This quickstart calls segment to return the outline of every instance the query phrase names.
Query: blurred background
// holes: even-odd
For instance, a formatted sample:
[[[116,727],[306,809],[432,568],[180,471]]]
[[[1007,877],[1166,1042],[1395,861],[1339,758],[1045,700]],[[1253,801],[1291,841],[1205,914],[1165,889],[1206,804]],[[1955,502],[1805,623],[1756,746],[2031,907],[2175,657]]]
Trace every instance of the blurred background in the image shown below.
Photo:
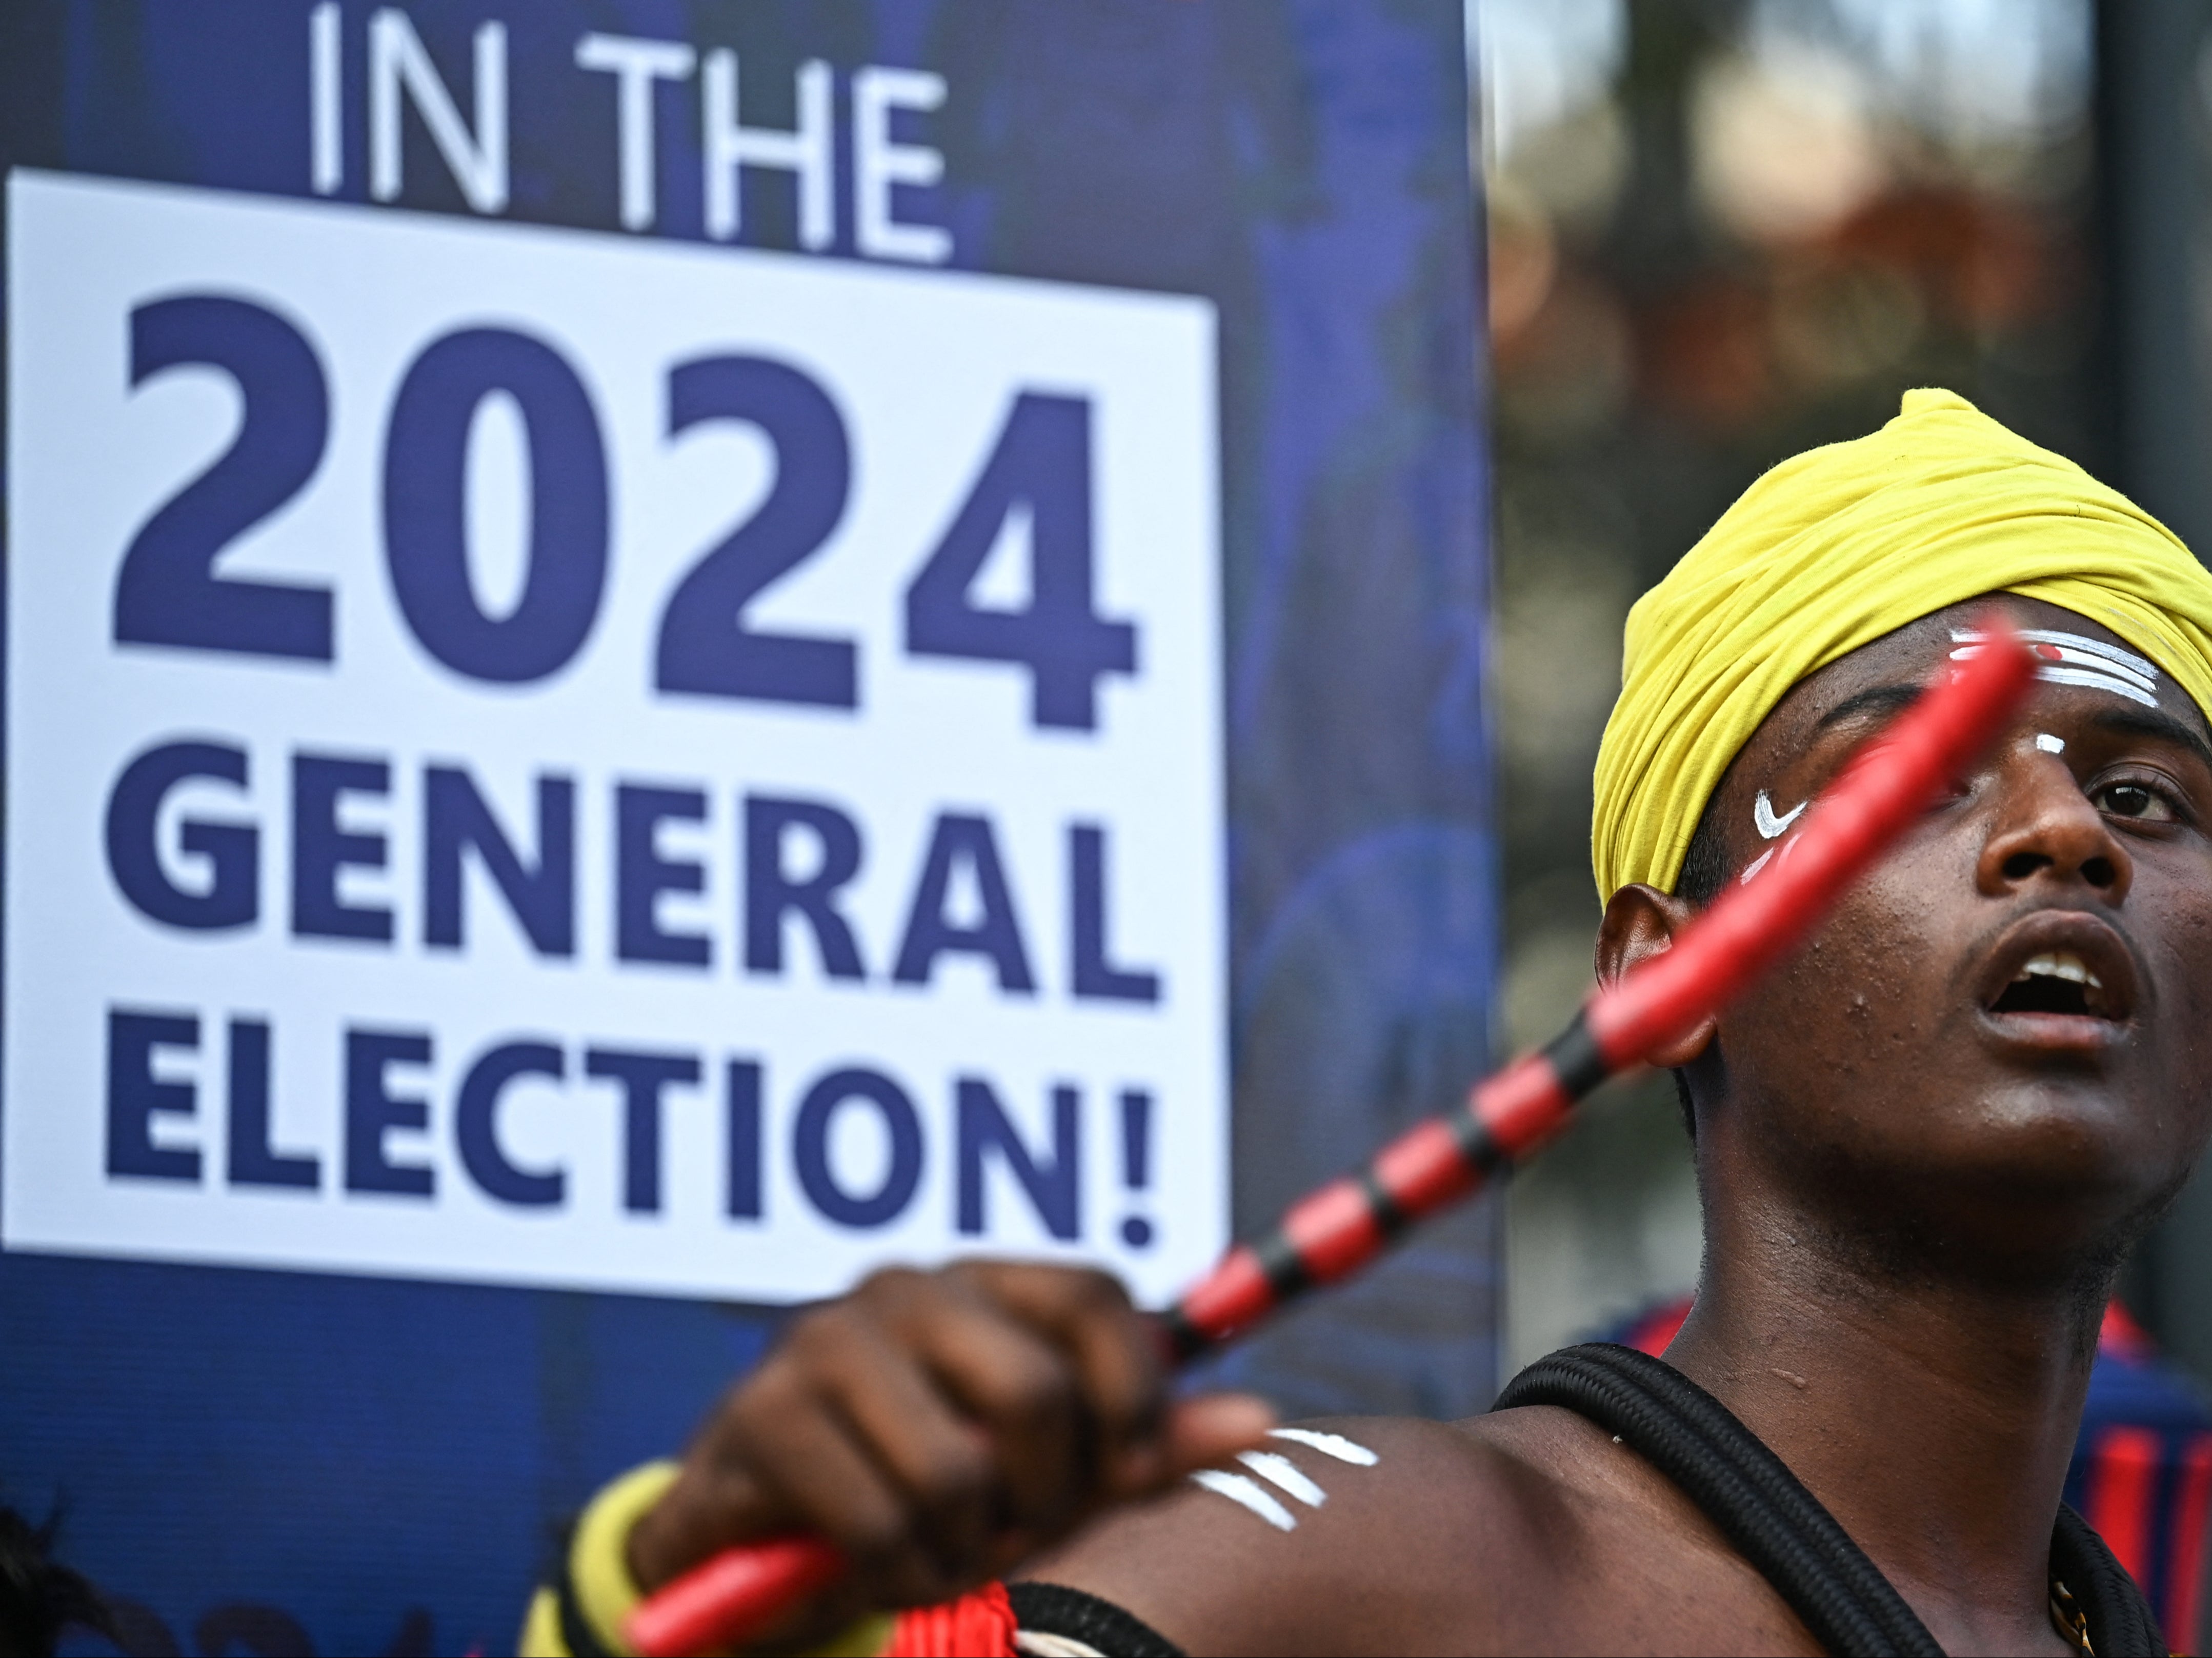
[[[1587,989],[1597,907],[1587,855],[1591,763],[1616,687],[1626,609],[1764,468],[1809,445],[1864,434],[1893,415],[1905,388],[1942,385],[2124,489],[2203,550],[2203,225],[2209,6],[2166,0],[1474,0],[1488,208],[1498,521],[1499,804],[1505,851],[1506,1033],[1516,1047],[1547,1037]],[[1613,1091],[1510,1195],[1507,1370],[1693,1287],[1699,1257],[1695,1189],[1670,1085],[1662,1076]],[[2169,1351],[2212,1377],[2212,1207],[2200,1180],[2130,1272],[2124,1298]]]

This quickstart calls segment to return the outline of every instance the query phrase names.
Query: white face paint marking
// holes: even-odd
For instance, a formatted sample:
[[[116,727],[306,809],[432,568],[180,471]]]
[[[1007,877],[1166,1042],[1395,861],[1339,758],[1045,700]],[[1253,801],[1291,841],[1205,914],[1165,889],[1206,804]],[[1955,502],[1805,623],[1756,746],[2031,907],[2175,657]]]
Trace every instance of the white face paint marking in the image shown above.
[[[1802,802],[1786,814],[1776,816],[1769,794],[1763,789],[1759,792],[1754,803],[1754,820],[1757,829],[1762,839],[1771,841],[1779,838],[1804,811],[1809,802]]]
[[[2055,755],[2063,754],[2066,747],[2064,740],[2048,733],[2038,733],[2034,744],[2039,750]]]
[[[2160,672],[2153,663],[2128,651],[2086,637],[2051,629],[2022,629],[2021,636],[2036,648],[2040,660],[2036,675],[2042,681],[2106,690],[2154,708]],[[1977,630],[1953,630],[1951,637],[1957,647],[1949,653],[1953,660],[1967,660],[1979,653],[1985,636]]]
[[[1319,1508],[1326,1500],[1326,1491],[1294,1464],[1279,1455],[1258,1451],[1240,1452],[1237,1460],[1250,1470],[1306,1505]]]
[[[1194,1483],[1223,1496],[1242,1506],[1278,1530],[1287,1532],[1296,1529],[1297,1521],[1289,1510],[1255,1482],[1243,1475],[1211,1469],[1198,1471],[1188,1477]]]
[[[2027,629],[2022,636],[2032,643],[2045,643],[2100,658],[2126,673],[2154,687],[2159,677],[2159,671],[2152,662],[2123,648],[2087,637],[2055,630]]]
[[[1358,1467],[1373,1467],[1380,1461],[1377,1453],[1338,1435],[1290,1426],[1270,1430],[1269,1436],[1298,1443],[1341,1461]]]
[[[1739,878],[1739,884],[1747,884],[1774,858],[1776,848],[1770,847],[1744,870]]]

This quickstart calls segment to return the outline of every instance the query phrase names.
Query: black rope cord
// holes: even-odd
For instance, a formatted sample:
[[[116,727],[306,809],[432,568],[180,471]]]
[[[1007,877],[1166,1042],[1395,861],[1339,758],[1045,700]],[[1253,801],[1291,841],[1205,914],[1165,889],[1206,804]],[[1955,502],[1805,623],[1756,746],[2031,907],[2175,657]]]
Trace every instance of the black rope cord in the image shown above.
[[[2075,1511],[2062,1503],[2052,1535],[2051,1573],[2066,1586],[2085,1618],[2090,1639],[2098,1658],[2163,1658],[2170,1650],[2142,1591],[2101,1539]]]
[[[1082,1591],[1048,1582],[1024,1581],[1007,1583],[1008,1597],[1020,1631],[1066,1637],[1116,1658],[1185,1658],[1184,1651],[1121,1606]]]
[[[1565,1349],[1531,1365],[1507,1386],[1494,1409],[1544,1403],[1567,1407],[1609,1430],[1674,1480],[1778,1592],[1821,1644],[1832,1653],[1943,1658],[1940,1646],[1879,1570],[1773,1453],[1708,1394],[1664,1363],[1629,1348],[1607,1343]]]
[[[1493,1409],[1546,1403],[1571,1409],[1615,1434],[1675,1482],[1783,1597],[1831,1653],[1941,1656],[1941,1647],[1879,1570],[1782,1461],[1721,1403],[1664,1362],[1622,1345],[1593,1344],[1564,1350],[1536,1363],[1508,1384]],[[2136,1658],[2167,1652],[2137,1587],[2084,1521],[2062,1505],[2052,1539],[2051,1569],[2081,1605],[2099,1658]]]

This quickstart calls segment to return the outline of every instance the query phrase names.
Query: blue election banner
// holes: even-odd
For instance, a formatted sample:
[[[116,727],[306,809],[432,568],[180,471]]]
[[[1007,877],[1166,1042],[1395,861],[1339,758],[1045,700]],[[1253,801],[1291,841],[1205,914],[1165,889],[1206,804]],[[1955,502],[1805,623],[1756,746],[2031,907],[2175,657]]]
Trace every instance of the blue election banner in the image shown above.
[[[504,1646],[561,1521],[607,1476],[670,1448],[797,1303],[880,1266],[984,1251],[1103,1266],[1157,1304],[1279,1204],[1462,1088],[1484,1062],[1495,941],[1483,685],[1487,581],[1466,48],[1457,0],[1237,8],[1205,0],[833,3],[22,0],[0,22],[6,352],[4,824],[0,854],[0,1503],[67,1511],[60,1551],[115,1596],[128,1651],[465,1650]],[[1493,1225],[1480,1214],[1431,1232],[1379,1276],[1218,1362],[1291,1408],[1473,1409],[1492,1386]]]

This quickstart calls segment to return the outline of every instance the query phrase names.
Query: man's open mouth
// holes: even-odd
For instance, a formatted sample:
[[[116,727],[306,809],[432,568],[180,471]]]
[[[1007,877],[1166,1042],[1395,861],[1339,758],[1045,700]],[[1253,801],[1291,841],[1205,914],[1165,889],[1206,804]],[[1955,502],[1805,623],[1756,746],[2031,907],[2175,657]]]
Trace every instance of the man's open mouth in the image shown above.
[[[1995,1013],[2057,1014],[2111,1018],[2116,1016],[2102,978],[2078,955],[2069,950],[2042,951],[2024,963],[1990,1006]]]
[[[1986,959],[1978,1000],[1990,1032],[2007,1045],[2050,1052],[2102,1050],[2120,1041],[2135,1023],[2142,987],[2136,964],[2122,936],[2106,920],[2079,910],[2053,908],[2034,913],[2006,929]]]

